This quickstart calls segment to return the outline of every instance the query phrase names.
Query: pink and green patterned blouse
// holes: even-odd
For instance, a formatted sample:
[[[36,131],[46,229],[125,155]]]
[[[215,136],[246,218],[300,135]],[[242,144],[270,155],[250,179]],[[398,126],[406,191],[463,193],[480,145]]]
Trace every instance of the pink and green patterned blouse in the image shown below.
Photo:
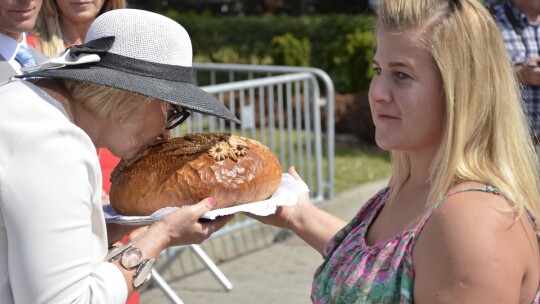
[[[414,274],[412,260],[412,251],[418,237],[432,213],[447,197],[460,192],[473,190],[491,192],[499,195],[498,190],[490,186],[478,188],[468,188],[449,194],[437,203],[430,213],[425,216],[415,228],[404,232],[386,241],[370,246],[366,244],[365,238],[368,229],[382,208],[386,197],[390,192],[390,188],[385,188],[380,191],[363,206],[353,220],[337,233],[327,245],[323,253],[324,263],[315,271],[311,297],[314,304],[333,303],[345,304],[352,303],[375,303],[379,304],[392,303],[414,303]],[[533,303],[540,304],[540,287]],[[536,220],[529,214],[534,227],[538,231]]]

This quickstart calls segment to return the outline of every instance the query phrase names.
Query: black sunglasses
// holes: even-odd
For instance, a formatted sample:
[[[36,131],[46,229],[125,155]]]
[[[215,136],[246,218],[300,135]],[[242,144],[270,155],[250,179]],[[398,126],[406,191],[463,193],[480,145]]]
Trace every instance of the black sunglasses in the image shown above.
[[[190,112],[176,105],[172,104],[169,105],[172,107],[173,111],[172,113],[168,115],[166,123],[165,129],[170,130],[176,127],[182,123],[190,116]]]

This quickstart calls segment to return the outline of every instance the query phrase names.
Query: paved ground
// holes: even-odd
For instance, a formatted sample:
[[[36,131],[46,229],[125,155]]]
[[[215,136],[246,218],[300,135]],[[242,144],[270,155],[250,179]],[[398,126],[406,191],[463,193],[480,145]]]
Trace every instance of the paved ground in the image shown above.
[[[167,265],[163,262],[157,269],[184,304],[202,303],[209,304],[249,304],[253,303],[260,304],[305,304],[310,303],[310,290],[313,273],[322,261],[320,254],[304,243],[293,233],[281,241],[273,242],[276,236],[283,236],[287,233],[268,226],[256,225],[257,240],[270,240],[254,249],[249,249],[229,259],[222,251],[228,251],[233,253],[243,246],[239,240],[246,237],[237,236],[222,241],[221,246],[215,244],[221,240],[210,240],[201,246],[208,254],[231,283],[233,287],[229,292],[224,288],[208,269],[201,265],[200,260],[189,247],[176,252],[176,257],[167,260]],[[348,221],[364,202],[387,183],[386,179],[367,184],[346,192],[331,200],[322,202],[320,207]],[[158,286],[154,285],[141,293],[141,304],[172,303]],[[255,242],[252,238],[251,243]]]

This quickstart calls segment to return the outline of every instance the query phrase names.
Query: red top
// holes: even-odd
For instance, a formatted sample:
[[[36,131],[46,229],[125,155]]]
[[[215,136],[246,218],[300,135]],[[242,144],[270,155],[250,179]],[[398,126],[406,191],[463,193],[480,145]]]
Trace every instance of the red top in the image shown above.
[[[109,194],[111,185],[110,178],[112,172],[117,164],[119,163],[120,159],[112,154],[108,149],[104,148],[97,148],[96,150],[98,154],[99,159],[102,173],[103,184],[103,188],[107,194]]]
[[[31,46],[35,48],[36,48],[35,35],[28,33],[26,33],[26,43]]]

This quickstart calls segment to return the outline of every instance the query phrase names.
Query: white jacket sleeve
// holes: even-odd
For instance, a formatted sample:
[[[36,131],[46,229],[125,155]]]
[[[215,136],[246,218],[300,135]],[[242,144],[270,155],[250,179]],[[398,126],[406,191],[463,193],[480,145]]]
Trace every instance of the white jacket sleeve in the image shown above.
[[[106,229],[101,204],[101,174],[95,148],[86,134],[80,129],[66,120],[52,120],[31,132],[21,133],[22,137],[10,141],[9,153],[2,156],[0,175],[0,206],[7,238],[8,279],[15,303],[125,303],[127,296],[127,286],[122,274],[117,266],[102,261],[107,251]]]

